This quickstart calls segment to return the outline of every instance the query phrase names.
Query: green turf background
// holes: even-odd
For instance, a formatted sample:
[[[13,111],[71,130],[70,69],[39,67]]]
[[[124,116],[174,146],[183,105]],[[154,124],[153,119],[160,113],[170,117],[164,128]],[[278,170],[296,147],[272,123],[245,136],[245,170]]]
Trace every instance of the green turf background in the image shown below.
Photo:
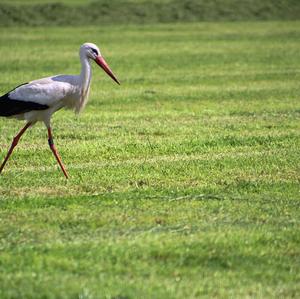
[[[79,72],[78,47],[85,41],[95,42],[122,83],[119,87],[94,64],[90,102],[78,118],[70,111],[58,111],[52,121],[55,141],[70,175],[70,180],[65,180],[48,148],[46,131],[43,124],[37,124],[25,134],[0,178],[0,298],[267,298],[298,298],[300,294],[299,184],[300,180],[299,158],[300,106],[299,96],[300,62],[300,21],[194,22],[158,24],[129,24],[69,26],[24,26],[23,22],[0,28],[0,90],[3,94],[22,82],[59,73],[75,74]],[[4,157],[14,135],[23,124],[15,120],[0,118],[0,156]],[[73,9],[81,5],[65,1]],[[24,10],[20,0],[14,8]]]
[[[300,16],[300,2],[297,0],[225,0],[216,0],[212,1],[200,0],[164,0],[160,1],[130,0],[108,0],[90,1],[68,0],[61,1],[47,0],[42,1],[32,0],[21,1],[15,0],[14,1],[2,0],[0,4],[0,25],[5,26],[13,26],[17,25],[28,26],[39,26],[43,25],[58,26],[64,25],[71,26],[114,24],[133,24],[183,22],[212,21],[288,20],[299,20]]]

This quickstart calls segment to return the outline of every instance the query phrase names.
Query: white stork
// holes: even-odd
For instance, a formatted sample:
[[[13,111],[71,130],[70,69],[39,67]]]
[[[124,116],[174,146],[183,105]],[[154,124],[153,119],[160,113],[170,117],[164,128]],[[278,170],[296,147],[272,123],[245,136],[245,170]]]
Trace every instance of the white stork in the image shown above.
[[[21,85],[4,95],[0,97],[0,116],[11,117],[26,121],[26,125],[22,129],[14,138],[10,148],[0,168],[0,174],[6,163],[24,132],[38,121],[43,121],[47,128],[48,132],[48,142],[50,147],[66,178],[68,178],[68,174],[54,145],[50,122],[51,117],[53,113],[64,107],[75,110],[78,114],[82,110],[87,102],[91,80],[91,70],[90,61],[93,60],[116,82],[120,84],[118,80],[115,76],[102,56],[99,49],[95,44],[89,43],[85,43],[80,48],[79,54],[81,63],[81,73],[78,75],[58,75],[37,80]]]

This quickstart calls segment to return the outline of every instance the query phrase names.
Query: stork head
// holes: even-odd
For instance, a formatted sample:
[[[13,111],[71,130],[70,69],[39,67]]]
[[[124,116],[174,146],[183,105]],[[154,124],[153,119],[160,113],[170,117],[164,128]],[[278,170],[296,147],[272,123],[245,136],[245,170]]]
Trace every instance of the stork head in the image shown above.
[[[121,84],[120,83],[102,56],[100,51],[98,47],[95,44],[91,43],[84,43],[80,48],[80,56],[83,56],[89,59],[91,59],[95,61],[114,81],[119,84]]]

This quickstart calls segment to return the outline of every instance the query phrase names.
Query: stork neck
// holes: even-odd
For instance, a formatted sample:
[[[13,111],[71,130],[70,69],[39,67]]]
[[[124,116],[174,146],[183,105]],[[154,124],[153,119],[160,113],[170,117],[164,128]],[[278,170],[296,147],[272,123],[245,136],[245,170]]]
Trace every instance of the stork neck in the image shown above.
[[[81,66],[80,81],[80,82],[82,86],[83,90],[87,90],[89,87],[91,79],[91,66],[89,61],[87,57],[82,55],[80,55]]]

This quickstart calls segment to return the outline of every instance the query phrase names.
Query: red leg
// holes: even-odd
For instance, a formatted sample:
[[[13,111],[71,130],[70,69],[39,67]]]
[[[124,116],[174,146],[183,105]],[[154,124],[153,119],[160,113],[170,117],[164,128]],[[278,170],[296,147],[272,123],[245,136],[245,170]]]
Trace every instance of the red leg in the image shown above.
[[[54,155],[57,161],[60,166],[62,171],[67,179],[68,179],[68,175],[63,164],[59,155],[54,144],[52,134],[51,127],[48,127],[48,141],[50,148]]]
[[[19,141],[19,140],[26,130],[32,125],[31,123],[27,123],[23,128],[14,138],[10,148],[0,168],[0,173],[1,173],[5,165],[12,153],[14,149],[17,145]]]

